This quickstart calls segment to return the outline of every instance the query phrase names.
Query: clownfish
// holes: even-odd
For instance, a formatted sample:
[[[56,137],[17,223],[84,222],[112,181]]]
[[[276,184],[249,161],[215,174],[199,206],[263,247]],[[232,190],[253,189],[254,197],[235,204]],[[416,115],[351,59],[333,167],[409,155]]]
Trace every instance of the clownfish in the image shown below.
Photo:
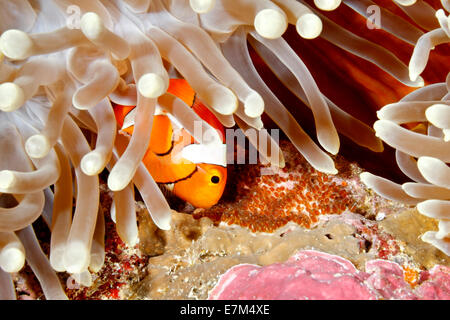
[[[205,121],[219,133],[221,140],[221,145],[206,148],[202,148],[177,120],[157,105],[154,116],[149,146],[142,161],[155,181],[183,200],[198,208],[208,208],[216,204],[220,199],[224,191],[227,179],[226,156],[225,131],[223,126],[210,110],[197,98],[195,92],[184,79],[171,79],[167,92],[177,97],[191,107],[199,117]],[[117,123],[121,133],[132,135],[134,127],[134,111],[136,106],[125,106],[114,104],[114,111]],[[182,156],[186,154],[194,155],[187,159]]]

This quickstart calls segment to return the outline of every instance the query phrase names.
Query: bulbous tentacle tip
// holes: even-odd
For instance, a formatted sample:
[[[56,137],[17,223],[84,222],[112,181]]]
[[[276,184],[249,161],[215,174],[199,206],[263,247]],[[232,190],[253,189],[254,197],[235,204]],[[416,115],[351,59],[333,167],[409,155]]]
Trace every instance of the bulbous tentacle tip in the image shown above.
[[[255,16],[254,25],[257,33],[263,37],[269,39],[276,39],[281,37],[287,29],[288,23],[286,15],[282,11],[271,9],[263,9]]]
[[[260,95],[255,92],[250,95],[247,98],[244,103],[244,110],[246,115],[252,118],[255,118],[261,116],[264,111],[264,101]]]
[[[297,33],[304,39],[315,39],[321,34],[323,27],[322,21],[320,19],[317,15],[310,13],[306,13],[300,17],[297,21],[296,26]]]
[[[10,188],[13,187],[16,181],[16,178],[13,172],[9,170],[4,170],[0,171],[0,188],[6,191]]]
[[[147,73],[140,78],[137,84],[138,92],[143,96],[147,98],[156,98],[164,94],[167,90],[168,86],[168,82],[161,76],[155,73]]]
[[[390,121],[388,120],[378,120],[374,123],[373,127],[375,131],[375,135],[380,138],[382,139],[383,135],[385,132],[386,125],[390,123]]]
[[[126,163],[124,164],[116,164],[110,172],[107,182],[108,186],[109,189],[113,191],[120,191],[126,188],[126,187],[131,180],[133,176],[132,168]]]
[[[104,159],[100,153],[95,151],[91,151],[91,152],[85,155],[82,159],[80,165],[83,172],[84,173],[89,176],[93,176],[99,174],[102,169],[102,164],[104,163]]]
[[[28,58],[32,53],[34,45],[33,41],[29,35],[23,31],[14,29],[11,29],[4,32],[0,37],[0,51],[7,57],[13,60],[23,60]]]
[[[96,13],[92,12],[88,12],[83,15],[80,22],[81,29],[83,33],[87,38],[91,40],[95,40],[101,37],[105,29],[104,25],[101,19]]]
[[[231,115],[237,110],[238,106],[238,100],[235,94],[228,88],[217,84],[213,84],[208,89],[209,95],[208,102],[209,106],[217,112],[223,115]]]
[[[206,13],[210,11],[214,8],[215,4],[215,0],[190,0],[189,2],[190,6],[194,12],[199,13],[197,14],[202,14]]]
[[[371,179],[374,176],[371,173],[367,172],[361,172],[359,176],[361,180],[366,186],[370,188],[372,184],[370,183]]]
[[[159,229],[164,230],[166,231],[171,230],[171,220],[172,222],[171,216],[171,212],[166,212],[168,213],[164,214],[164,218],[162,219],[155,219],[153,220]]]
[[[447,255],[450,256],[450,242],[448,238],[440,239],[437,237],[437,232],[433,231],[429,231],[425,233],[421,236],[422,241],[429,243],[437,248],[443,252]]]
[[[11,82],[7,82],[0,84],[0,110],[6,112],[11,112],[16,110],[20,108],[25,102],[25,94],[22,88],[16,84]]]
[[[316,6],[318,8],[325,11],[332,11],[338,8],[342,1],[340,0],[314,0],[314,3]]]
[[[77,274],[81,273],[87,269],[89,264],[90,255],[90,251],[82,243],[74,241],[74,242],[70,243],[66,249],[64,257],[64,262],[65,268],[68,273]]]
[[[38,134],[32,136],[28,138],[25,144],[25,150],[30,157],[39,159],[45,157],[49,152],[51,147],[48,140],[44,135]]]
[[[415,4],[417,0],[395,0],[393,1],[403,6],[410,6]]]
[[[19,248],[13,246],[11,247],[7,247],[3,249],[0,255],[0,267],[6,272],[10,273],[19,272],[23,268],[25,261],[25,256],[24,251]]]
[[[445,129],[450,127],[450,106],[445,104],[434,104],[426,109],[425,113],[427,120],[435,126],[439,128]]]

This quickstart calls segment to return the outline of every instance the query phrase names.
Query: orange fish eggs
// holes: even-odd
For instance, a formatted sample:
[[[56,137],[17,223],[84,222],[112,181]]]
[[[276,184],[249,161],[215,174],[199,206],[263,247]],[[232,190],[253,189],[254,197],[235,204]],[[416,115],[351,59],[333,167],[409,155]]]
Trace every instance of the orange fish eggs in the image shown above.
[[[334,182],[335,178],[315,170],[302,159],[292,157],[286,159],[286,167],[280,170],[280,174],[260,176],[262,165],[243,165],[234,167],[236,179],[231,179],[228,188],[232,194],[227,196],[214,207],[195,213],[196,218],[206,216],[218,222],[224,222],[230,224],[236,224],[248,228],[254,232],[272,232],[291,221],[307,228],[311,228],[318,223],[320,215],[339,214],[346,210],[351,210],[354,202],[346,189],[348,183],[340,181]]]

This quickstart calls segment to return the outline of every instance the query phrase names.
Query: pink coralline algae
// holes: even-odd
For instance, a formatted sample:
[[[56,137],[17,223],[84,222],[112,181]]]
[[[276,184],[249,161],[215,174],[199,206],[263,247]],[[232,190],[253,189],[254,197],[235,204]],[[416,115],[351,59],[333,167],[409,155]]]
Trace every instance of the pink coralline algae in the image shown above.
[[[222,275],[218,283],[210,293],[209,299],[216,300],[236,299],[265,300],[361,300],[388,299],[436,299],[443,300],[450,299],[450,268],[438,265],[429,271],[420,271],[417,285],[413,287],[406,280],[406,274],[400,265],[392,261],[376,259],[368,261],[365,266],[367,271],[359,271],[350,261],[338,256],[311,250],[303,250],[295,254],[284,263],[279,263],[261,267],[256,265],[244,264],[235,266]]]

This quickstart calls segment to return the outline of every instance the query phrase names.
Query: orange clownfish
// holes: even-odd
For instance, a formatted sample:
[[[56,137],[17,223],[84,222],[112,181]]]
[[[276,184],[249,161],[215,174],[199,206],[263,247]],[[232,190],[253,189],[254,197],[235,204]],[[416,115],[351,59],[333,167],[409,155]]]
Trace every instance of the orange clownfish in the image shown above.
[[[224,139],[224,128],[214,115],[196,96],[195,92],[184,79],[171,79],[167,92],[181,99],[195,111],[197,115],[219,132],[222,140],[220,145],[204,148],[194,141],[193,137],[187,132],[177,120],[157,105],[153,121],[150,143],[147,151],[142,161],[156,182],[163,185],[178,197],[198,208],[208,208],[216,204],[222,196],[226,183],[227,176],[226,161],[226,145]],[[120,131],[132,135],[134,127],[134,114],[135,106],[114,105],[114,111]]]

